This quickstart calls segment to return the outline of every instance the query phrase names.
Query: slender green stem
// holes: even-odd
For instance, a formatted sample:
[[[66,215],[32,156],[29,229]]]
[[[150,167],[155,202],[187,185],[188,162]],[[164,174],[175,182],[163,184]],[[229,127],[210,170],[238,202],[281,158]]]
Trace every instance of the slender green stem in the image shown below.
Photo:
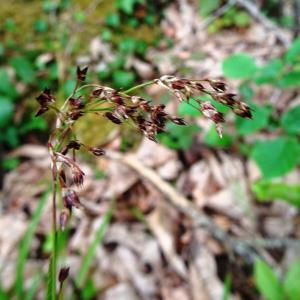
[[[90,102],[85,105],[85,109],[87,110],[91,110],[89,109],[94,108],[98,106],[99,105],[106,103],[108,103],[108,101],[107,100],[99,99],[100,100],[96,100],[92,102]]]
[[[103,86],[96,84],[87,84],[85,85],[84,85],[77,89],[76,92],[77,92],[83,89],[90,87],[95,87],[100,88]]]
[[[56,206],[57,184],[57,175],[55,162],[53,159],[53,167],[52,178],[53,182],[52,183],[52,254],[51,261],[52,259],[51,268],[52,269],[51,276],[52,276],[51,281],[51,289],[52,291],[51,296],[51,300],[56,300],[56,296],[57,270],[57,221]]]
[[[51,108],[58,113],[62,113],[61,110],[56,107],[57,106],[52,105],[48,105],[49,108]]]
[[[111,111],[112,109],[112,107],[104,107],[106,108],[101,108],[89,109],[86,111],[84,112],[88,113],[91,112],[106,111]]]
[[[154,84],[154,83],[153,79],[152,81],[145,82],[141,84],[135,86],[125,91],[123,91],[123,94],[127,94],[137,89],[138,89]]]
[[[80,83],[79,79],[78,81],[77,79],[76,84],[72,92],[68,98],[66,99],[61,108],[61,110],[62,112],[65,108],[67,104],[71,97],[72,98],[74,96],[77,91],[78,87]]]

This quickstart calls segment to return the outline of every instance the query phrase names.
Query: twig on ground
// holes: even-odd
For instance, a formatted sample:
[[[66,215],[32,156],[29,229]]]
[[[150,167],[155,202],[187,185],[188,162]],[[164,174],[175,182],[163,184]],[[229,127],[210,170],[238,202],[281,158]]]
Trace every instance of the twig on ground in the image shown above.
[[[267,261],[271,262],[271,258],[263,248],[278,248],[291,245],[300,247],[300,240],[292,239],[274,239],[252,238],[237,238],[231,236],[217,225],[206,215],[200,212],[198,208],[190,201],[178,192],[168,183],[162,179],[160,177],[155,171],[145,166],[132,154],[123,155],[117,152],[107,151],[107,158],[119,161],[134,170],[154,185],[167,199],[173,206],[193,220],[195,225],[203,227],[207,229],[213,237],[223,244],[228,250],[232,250],[236,253],[253,261],[258,255],[264,257]]]
[[[236,0],[236,4],[237,4],[244,8],[251,15],[260,22],[268,29],[274,33],[279,41],[284,45],[287,49],[290,43],[290,42],[286,35],[282,32],[282,30],[266,17],[262,14],[258,7],[254,3],[247,0]]]
[[[300,33],[300,0],[294,0],[293,3],[294,22],[294,29],[293,27],[294,33],[294,37],[296,38]]]

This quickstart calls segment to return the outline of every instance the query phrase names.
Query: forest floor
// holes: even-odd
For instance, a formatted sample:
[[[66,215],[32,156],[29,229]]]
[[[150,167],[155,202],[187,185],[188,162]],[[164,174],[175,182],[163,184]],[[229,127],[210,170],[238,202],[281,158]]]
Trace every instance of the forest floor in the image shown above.
[[[229,299],[259,299],[253,277],[252,264],[255,257],[260,256],[282,275],[299,253],[299,247],[287,241],[287,237],[300,238],[299,211],[285,202],[278,201],[263,204],[256,202],[251,191],[251,185],[261,177],[260,171],[253,161],[242,156],[233,147],[229,150],[209,148],[201,140],[210,126],[209,120],[196,120],[203,129],[195,138],[190,149],[177,151],[168,149],[161,145],[144,139],[137,149],[128,154],[118,152],[122,139],[117,135],[106,145],[107,156],[96,159],[96,166],[91,164],[82,158],[81,164],[86,175],[85,185],[78,191],[84,209],[75,210],[70,224],[68,241],[62,252],[62,264],[70,266],[70,283],[78,273],[83,259],[109,209],[112,208],[112,217],[107,227],[103,240],[97,248],[89,276],[99,296],[95,299],[114,300],[162,299],[167,300],[220,300],[229,288]],[[248,52],[260,64],[283,53],[285,46],[277,40],[279,32],[267,29],[264,23],[254,20],[249,27],[238,30],[224,30],[212,35],[207,33],[205,22],[199,18],[193,6],[183,1],[181,6],[171,5],[166,11],[166,16],[161,25],[163,32],[175,41],[175,46],[169,50],[152,50],[148,52],[149,65],[141,69],[141,77],[145,70],[158,69],[161,74],[186,72],[196,78],[222,78],[221,64],[226,57],[237,52]],[[0,254],[2,287],[7,290],[13,286],[18,250],[17,245],[21,240],[44,191],[48,188],[50,174],[47,147],[27,144],[17,149],[10,155],[22,158],[22,163],[15,169],[6,174],[3,181],[1,216],[0,221]],[[50,226],[51,207],[49,201],[45,207],[32,242],[25,270],[28,286],[33,275],[41,270],[46,273],[48,258],[45,254]],[[263,103],[269,98],[277,112],[300,101],[292,92],[283,92],[271,86],[255,87],[254,102]],[[286,176],[285,181],[291,183],[299,183],[300,171],[296,169]],[[147,91],[157,99],[161,95],[159,90],[151,88]],[[235,81],[229,83],[235,91],[239,82]],[[176,111],[176,105],[168,104],[169,111]],[[91,46],[91,51],[95,51],[95,41]],[[66,295],[71,287],[66,283]],[[96,167],[102,172],[95,172]]]

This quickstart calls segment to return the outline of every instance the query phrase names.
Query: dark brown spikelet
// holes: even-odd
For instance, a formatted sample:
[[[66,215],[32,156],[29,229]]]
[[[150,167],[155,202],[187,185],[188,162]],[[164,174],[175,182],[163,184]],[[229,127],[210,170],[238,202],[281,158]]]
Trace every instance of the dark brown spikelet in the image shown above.
[[[77,79],[80,81],[85,81],[87,72],[88,71],[88,67],[86,67],[82,69],[80,69],[77,65]]]
[[[41,115],[50,109],[47,107],[40,107],[36,114],[35,113],[35,117],[37,117]]]
[[[124,103],[124,99],[123,99],[124,97],[119,94],[118,91],[114,91],[109,99],[111,101],[115,103],[120,105]]]
[[[55,101],[54,97],[51,94],[51,92],[49,88],[45,88],[43,92],[37,97],[36,98],[39,104],[43,107],[49,105],[50,103],[54,103]]]
[[[116,116],[116,115],[111,112],[106,112],[105,115],[105,117],[109,119],[111,121],[116,124],[121,124],[122,122],[122,120]]]
[[[205,116],[213,121],[213,122],[218,123],[223,123],[224,121],[224,117],[222,113],[218,112],[216,108],[208,101],[201,103],[201,111],[204,115]]]
[[[81,187],[83,185],[84,177],[85,174],[84,173],[81,169],[78,168],[80,167],[72,167],[71,171],[72,173],[72,177],[73,181],[76,186]]]
[[[138,107],[146,112],[150,112],[151,110],[150,101],[143,100],[138,103]]]
[[[210,84],[213,89],[219,92],[224,92],[226,89],[226,84],[224,82],[218,81],[209,81]]]
[[[178,79],[180,80],[177,80],[171,83],[172,88],[176,90],[178,90],[185,89],[186,83],[185,81]]]
[[[126,106],[124,105],[118,105],[114,111],[113,115],[117,116],[115,117],[120,117],[121,119],[125,119],[125,120],[129,118],[129,115],[133,113],[134,111],[134,109]]]
[[[61,268],[59,272],[58,279],[61,285],[62,284],[63,284],[64,281],[68,278],[69,274],[69,269],[71,268],[67,267],[62,267],[64,268]]]
[[[244,118],[251,119],[252,119],[252,114],[251,109],[246,103],[242,102],[238,102],[238,106],[233,109],[234,113],[239,116]]]
[[[68,221],[71,214],[71,211],[68,209],[67,208],[63,209],[60,213],[59,218],[59,222],[61,230],[64,230],[66,227]]]
[[[79,150],[81,146],[81,142],[80,144],[77,140],[72,140],[67,144],[67,148],[70,149],[72,149]]]
[[[186,121],[182,118],[176,117],[170,117],[170,120],[174,123],[178,125],[187,125]]]
[[[92,96],[97,97],[99,97],[103,91],[103,88],[99,88],[97,89],[92,92]]]
[[[64,170],[62,168],[59,173],[59,180],[60,186],[61,188],[65,188],[66,186],[66,175]]]
[[[73,207],[79,208],[81,207],[81,203],[77,194],[74,190],[69,189],[64,193],[63,197],[63,201],[64,207],[70,210],[71,212],[72,208]]]
[[[101,156],[105,155],[105,150],[100,148],[94,147],[90,147],[89,150],[90,151],[96,156]]]
[[[49,110],[49,106],[50,104],[55,102],[55,101],[54,97],[51,94],[50,89],[46,88],[45,88],[43,92],[38,96],[36,98],[37,102],[39,103],[40,107],[36,114],[35,115],[36,117],[41,115],[47,111]]]
[[[84,112],[82,111],[72,111],[68,113],[68,117],[69,116],[71,120],[75,121],[79,119],[80,117],[84,115]]]
[[[67,154],[69,150],[79,150],[81,146],[81,142],[80,144],[79,142],[75,140],[71,140],[61,151],[61,154],[65,155]]]
[[[83,102],[82,97],[77,97],[79,98],[70,98],[69,100],[69,104],[70,104],[72,108],[80,109],[84,107],[84,103]]]

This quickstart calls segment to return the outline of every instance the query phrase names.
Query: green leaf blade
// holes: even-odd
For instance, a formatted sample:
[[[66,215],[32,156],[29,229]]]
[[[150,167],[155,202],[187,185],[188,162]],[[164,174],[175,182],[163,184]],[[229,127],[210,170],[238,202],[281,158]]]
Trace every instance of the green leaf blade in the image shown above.
[[[294,262],[291,266],[287,273],[283,284],[285,293],[287,296],[289,300],[296,300],[300,299],[300,286],[299,282],[300,278],[300,260]]]
[[[284,300],[283,288],[282,287],[280,282],[276,276],[271,268],[263,261],[259,259],[257,259],[255,263],[254,269],[254,273],[255,281],[257,287],[261,294],[268,300]]]
[[[288,137],[279,137],[272,140],[260,141],[256,142],[251,154],[252,157],[260,169],[265,179],[282,176],[292,170],[297,164],[299,160],[300,152],[300,148],[299,143],[296,138]]]
[[[104,237],[107,228],[109,224],[112,217],[113,211],[114,201],[112,205],[109,209],[105,214],[101,223],[96,232],[94,239],[88,248],[86,256],[84,257],[82,265],[77,275],[75,280],[76,284],[80,287],[81,286],[85,283],[87,276],[89,270],[91,265],[98,245],[100,244]]]
[[[284,129],[287,133],[294,134],[300,134],[300,105],[299,105],[292,108],[283,114],[282,118],[281,119],[281,124]]]
[[[262,181],[255,182],[252,186],[252,190],[256,197],[258,201],[262,202],[266,202],[276,200],[282,200],[287,202],[290,204],[300,208],[300,184],[295,184],[293,185],[282,182],[272,182],[261,180]]]
[[[256,64],[254,59],[250,56],[244,53],[238,53],[230,56],[223,61],[223,63],[222,67],[224,75],[230,78],[237,79],[245,79],[250,78],[254,76],[257,70]]]
[[[16,267],[15,291],[19,299],[23,299],[23,275],[26,262],[30,249],[30,248],[35,231],[42,216],[43,211],[48,199],[48,197],[50,190],[48,189],[42,196],[32,217],[31,221],[22,241],[21,241],[19,253],[17,260]]]

